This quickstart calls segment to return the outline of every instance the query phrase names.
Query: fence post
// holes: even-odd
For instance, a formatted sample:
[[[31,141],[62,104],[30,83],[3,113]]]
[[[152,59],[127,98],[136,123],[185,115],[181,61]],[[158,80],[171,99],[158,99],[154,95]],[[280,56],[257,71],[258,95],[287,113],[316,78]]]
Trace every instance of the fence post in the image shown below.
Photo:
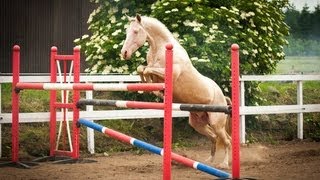
[[[2,156],[2,124],[0,124],[0,159]],[[1,83],[0,84],[0,115],[2,112],[2,108],[1,104],[2,106],[2,100],[1,102],[2,97],[1,99],[2,90]]]
[[[57,100],[57,94],[56,90],[50,90],[50,121],[49,125],[50,129],[50,156],[54,156],[55,155],[56,145],[56,110],[55,105],[54,105]],[[54,46],[52,48],[51,46],[50,57],[50,82],[52,83],[56,83],[57,71],[56,63],[55,58],[56,54],[57,55],[58,48]]]
[[[95,153],[94,138],[94,130],[91,128],[87,127],[87,138],[88,152],[89,150],[90,154],[94,154]],[[86,91],[86,99],[93,99],[93,92],[91,91]],[[91,105],[87,105],[86,107],[86,111],[91,112],[93,111],[93,106]],[[93,123],[93,120],[92,121]]]
[[[297,138],[302,139],[303,139],[303,113],[301,112],[297,114]],[[299,80],[298,82],[297,80],[297,104],[301,106],[302,108],[303,102],[303,81]]]
[[[244,115],[240,115],[240,143],[245,144],[246,142],[246,128],[245,115],[243,114]],[[245,107],[245,81],[240,81],[240,105],[241,109],[244,109]]]
[[[20,79],[20,47],[16,44],[13,48],[13,54],[12,71],[13,75],[12,80],[12,127],[11,131],[12,135],[12,162],[17,163],[19,159],[19,93],[15,92],[15,88]]]

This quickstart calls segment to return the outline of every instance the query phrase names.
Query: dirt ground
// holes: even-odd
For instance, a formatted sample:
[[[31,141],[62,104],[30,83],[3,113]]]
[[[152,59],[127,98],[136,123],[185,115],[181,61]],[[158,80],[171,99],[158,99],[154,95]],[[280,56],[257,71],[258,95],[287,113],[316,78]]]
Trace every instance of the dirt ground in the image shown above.
[[[129,152],[121,153],[111,154],[107,156],[99,155],[92,157],[86,157],[85,159],[95,160],[97,162],[89,163],[61,164],[54,164],[51,162],[45,162],[30,169],[22,169],[10,167],[0,167],[0,180],[23,179],[33,180],[44,179],[96,179],[119,180],[125,179],[132,180],[137,180],[146,179],[150,180],[157,179],[162,179],[162,157],[148,153],[140,155]],[[315,179],[320,179],[320,142],[298,141],[291,141],[289,142],[281,142],[275,145],[257,144],[241,147],[241,178],[269,179],[297,179],[301,180],[305,179],[310,180]],[[174,163],[172,167],[172,179],[194,179],[198,180],[217,179],[217,178],[187,167]],[[175,152],[185,155],[188,157],[201,162],[207,158],[209,154],[209,145],[204,145],[191,148],[175,149]],[[219,162],[222,158],[222,152],[218,152],[217,158],[215,162]]]

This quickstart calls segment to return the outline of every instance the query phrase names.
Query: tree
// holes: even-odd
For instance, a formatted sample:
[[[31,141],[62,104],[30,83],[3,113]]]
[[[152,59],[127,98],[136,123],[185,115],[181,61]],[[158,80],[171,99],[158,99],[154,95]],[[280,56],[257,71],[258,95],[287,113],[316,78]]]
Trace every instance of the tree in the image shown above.
[[[315,8],[315,10],[311,16],[312,16],[312,35],[314,39],[320,40],[320,4],[318,4]]]
[[[300,38],[308,39],[310,36],[312,30],[312,26],[311,15],[309,9],[310,8],[306,5],[305,5],[302,10],[300,15],[298,19],[298,23]]]
[[[119,61],[120,57],[118,55],[124,39],[124,25],[126,22],[125,14],[132,15],[139,13],[152,16],[157,18],[165,24],[177,37],[181,43],[187,50],[193,63],[200,72],[218,82],[225,92],[230,92],[230,47],[232,43],[239,43],[241,50],[241,74],[267,74],[272,72],[279,61],[284,59],[283,47],[287,42],[284,37],[288,35],[288,27],[284,22],[284,14],[282,10],[288,4],[287,0],[234,0],[230,1],[224,0],[215,1],[205,0],[168,0],[140,2],[134,1],[117,0],[115,1],[102,1],[100,7],[92,13],[88,21],[90,25],[89,28],[93,34],[91,37],[85,36],[74,41],[81,46],[87,57],[87,61],[91,67],[87,70],[90,72],[102,72],[106,73],[113,72],[134,72],[137,65],[143,63],[145,57],[146,47],[136,53],[134,58],[129,62]],[[249,85],[247,89],[252,101],[257,101],[253,93],[257,90],[255,85]]]
[[[287,9],[285,13],[285,20],[286,24],[290,27],[290,33],[293,37],[297,37],[298,38],[300,36],[299,31],[298,18],[299,20],[300,12],[297,10],[296,10],[294,6],[292,6],[288,8]]]

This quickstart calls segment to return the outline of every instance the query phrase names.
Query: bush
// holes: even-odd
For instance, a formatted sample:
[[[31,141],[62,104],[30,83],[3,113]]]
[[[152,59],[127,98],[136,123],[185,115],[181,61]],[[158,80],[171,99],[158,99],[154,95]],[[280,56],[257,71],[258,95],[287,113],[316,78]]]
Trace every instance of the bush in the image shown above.
[[[288,27],[284,22],[284,14],[282,10],[287,4],[287,1],[271,0],[273,1],[259,0],[253,2],[249,0],[218,1],[198,0],[194,1],[188,0],[177,1],[173,0],[151,1],[131,1],[117,0],[113,1],[101,1],[99,8],[94,11],[90,16],[88,23],[90,24],[89,29],[93,34],[90,36],[86,35],[74,41],[81,46],[85,53],[90,67],[86,72],[97,72],[108,73],[112,72],[123,73],[135,73],[137,65],[145,63],[147,46],[142,47],[134,56],[131,61],[121,61],[119,56],[121,47],[125,38],[125,27],[127,23],[127,19],[125,15],[134,15],[138,13],[155,17],[164,23],[176,36],[188,52],[194,65],[203,74],[215,80],[223,89],[228,94],[230,91],[230,47],[232,43],[239,43],[241,50],[241,74],[267,74],[272,72],[279,61],[284,59],[283,47],[287,42],[284,37],[288,34]],[[253,103],[259,100],[254,94],[257,91],[256,84],[248,84],[247,102]]]

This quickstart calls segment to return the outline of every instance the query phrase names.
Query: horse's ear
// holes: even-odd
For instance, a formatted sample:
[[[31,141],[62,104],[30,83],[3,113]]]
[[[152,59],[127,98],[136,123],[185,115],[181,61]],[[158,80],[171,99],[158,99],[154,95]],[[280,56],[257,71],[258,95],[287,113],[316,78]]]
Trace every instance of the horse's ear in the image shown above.
[[[138,13],[136,16],[136,20],[137,19],[140,24],[141,22],[141,17]]]

